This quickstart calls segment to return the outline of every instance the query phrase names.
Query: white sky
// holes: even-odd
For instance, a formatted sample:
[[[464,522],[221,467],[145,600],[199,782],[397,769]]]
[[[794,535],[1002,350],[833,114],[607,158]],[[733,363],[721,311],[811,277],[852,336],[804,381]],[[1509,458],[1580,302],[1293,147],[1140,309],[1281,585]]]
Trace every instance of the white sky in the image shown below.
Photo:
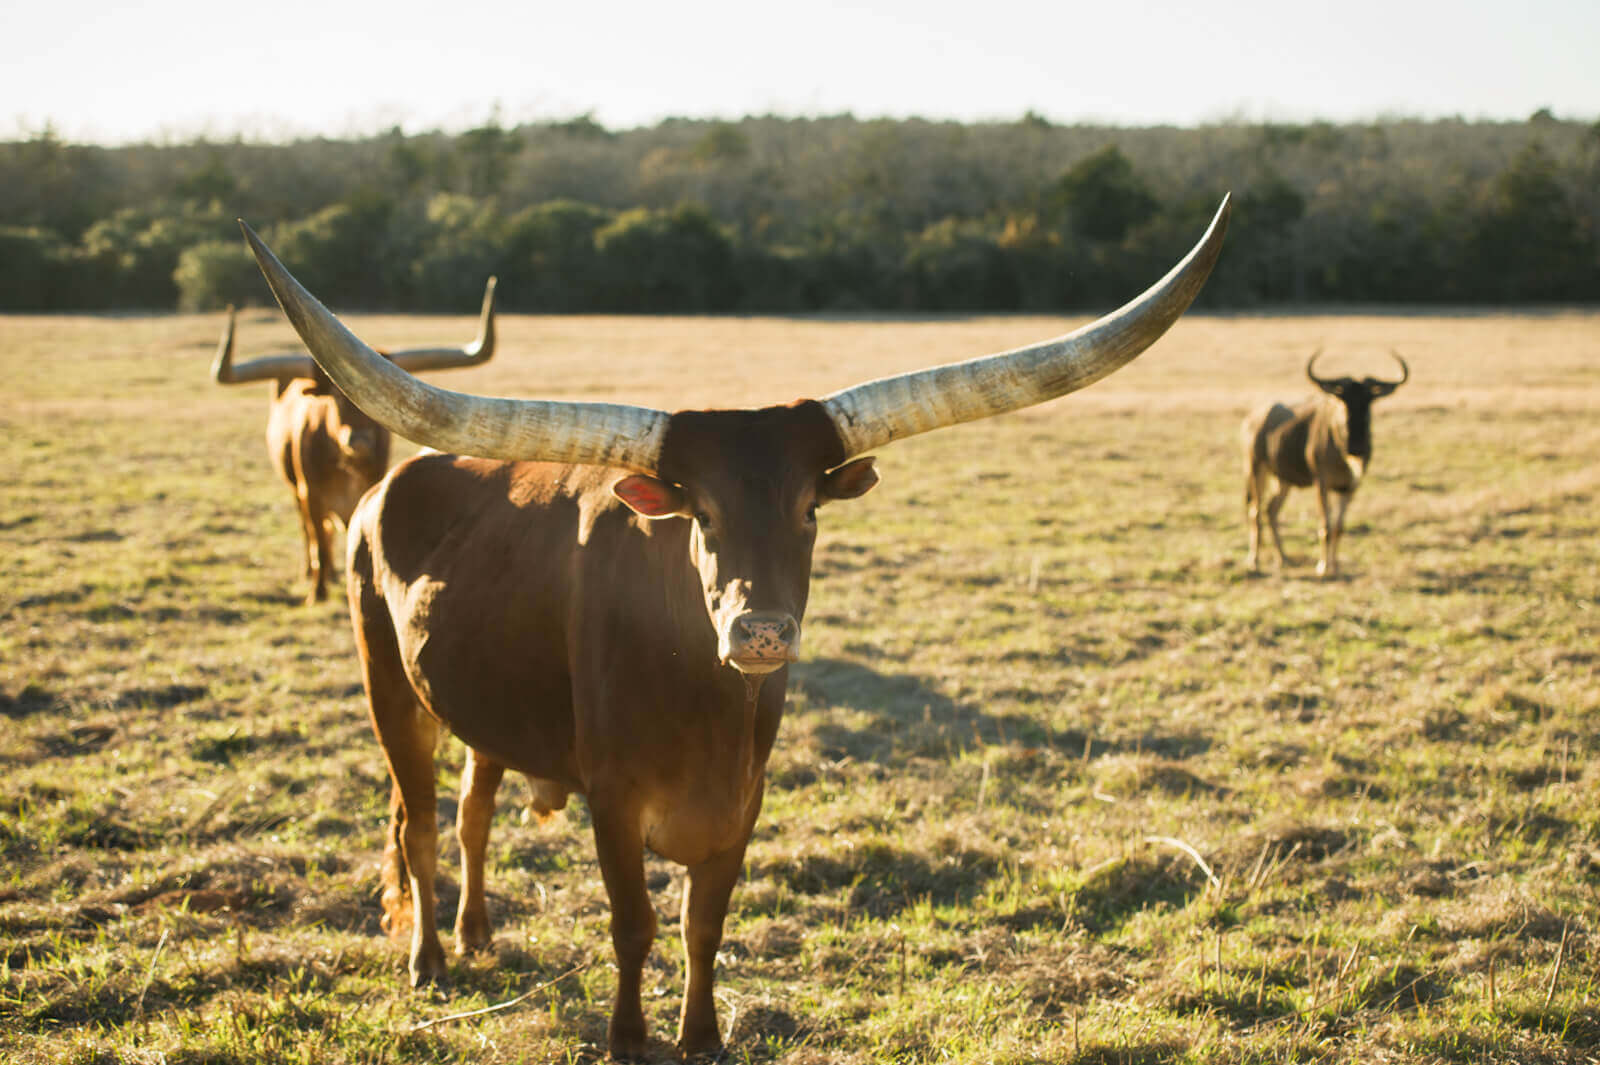
[[[590,113],[612,129],[650,125],[667,116],[736,118],[753,113],[1010,120],[1030,109],[1055,121],[1191,125],[1224,119],[1349,121],[1392,116],[1522,119],[1543,106],[1566,118],[1600,119],[1600,0],[1434,0],[1250,0],[1212,5],[1155,0],[915,0],[827,0],[774,4],[759,0],[599,1],[281,0],[249,6],[193,0],[0,0],[0,140],[29,135],[51,122],[59,136],[76,141],[185,140],[197,135],[277,140],[302,134],[366,135],[400,124],[408,132],[465,129],[498,113],[504,125]]]

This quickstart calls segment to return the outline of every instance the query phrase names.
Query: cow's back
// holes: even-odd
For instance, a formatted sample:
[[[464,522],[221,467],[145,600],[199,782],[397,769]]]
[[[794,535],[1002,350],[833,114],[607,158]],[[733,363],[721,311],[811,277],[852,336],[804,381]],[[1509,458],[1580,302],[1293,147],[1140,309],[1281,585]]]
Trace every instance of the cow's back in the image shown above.
[[[310,379],[296,379],[279,384],[270,409],[266,434],[269,457],[285,482],[300,496],[316,496],[319,511],[335,515],[348,527],[353,511],[363,494],[383,477],[389,461],[390,433],[363,417],[346,431],[346,439],[341,440],[341,428],[348,426],[334,398],[320,391]]]
[[[1317,401],[1313,399],[1293,408],[1281,402],[1267,404],[1253,412],[1245,421],[1243,431],[1247,447],[1251,450],[1252,462],[1269,470],[1283,483],[1303,487],[1313,484],[1312,472],[1307,459],[1307,447],[1311,417]]]
[[[299,436],[303,432],[305,405],[309,398],[306,393],[309,381],[295,379],[275,382],[266,428],[266,444],[270,460],[282,479],[292,488],[298,489],[298,479],[296,454],[299,449]]]

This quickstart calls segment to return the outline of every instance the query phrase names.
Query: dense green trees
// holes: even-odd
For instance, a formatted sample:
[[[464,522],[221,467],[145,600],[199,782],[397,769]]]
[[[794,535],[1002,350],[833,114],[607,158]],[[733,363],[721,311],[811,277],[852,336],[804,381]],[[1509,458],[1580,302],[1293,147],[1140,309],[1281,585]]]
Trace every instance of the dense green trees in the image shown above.
[[[0,146],[0,309],[207,308],[269,299],[240,244],[233,218],[248,218],[315,292],[340,307],[462,310],[475,304],[486,273],[500,274],[502,307],[546,311],[1042,310],[1101,307],[1138,292],[1191,243],[1225,189],[1237,198],[1227,252],[1203,298],[1214,307],[1338,301],[1441,302],[1592,301],[1600,291],[1600,124],[1561,121],[1543,112],[1523,123],[1389,122],[1356,126],[1224,124],[1193,130],[1055,126],[1032,114],[1013,124],[753,117],[734,122],[672,119],[650,129],[607,131],[590,117],[504,129],[496,119],[458,136],[392,130],[371,139],[267,145],[234,141],[106,148],[62,143],[50,129]]]
[[[738,295],[732,245],[719,226],[703,208],[685,204],[669,211],[635,208],[624,212],[593,234],[603,279],[599,302],[604,309],[654,312],[667,311],[722,311],[734,308]]]
[[[53,307],[65,285],[65,277],[70,259],[70,249],[53,231],[40,227],[0,226],[0,310],[29,310]]]

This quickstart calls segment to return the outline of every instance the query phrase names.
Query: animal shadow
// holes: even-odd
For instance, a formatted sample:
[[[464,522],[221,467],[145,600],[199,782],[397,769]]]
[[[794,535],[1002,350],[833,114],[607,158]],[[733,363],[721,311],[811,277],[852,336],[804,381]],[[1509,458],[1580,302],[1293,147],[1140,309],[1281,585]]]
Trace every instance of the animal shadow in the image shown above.
[[[1080,729],[1055,729],[1028,712],[993,713],[973,703],[953,699],[927,678],[912,674],[885,674],[854,660],[820,657],[791,666],[791,690],[808,707],[827,707],[863,713],[874,719],[869,727],[852,728],[831,719],[812,729],[821,756],[834,761],[846,757],[887,766],[901,763],[908,757],[947,757],[972,747],[992,744],[1054,749],[1077,757],[1089,752],[1096,756],[1142,751],[1170,758],[1188,758],[1206,751],[1211,741],[1196,733],[1113,738],[1090,734]]]

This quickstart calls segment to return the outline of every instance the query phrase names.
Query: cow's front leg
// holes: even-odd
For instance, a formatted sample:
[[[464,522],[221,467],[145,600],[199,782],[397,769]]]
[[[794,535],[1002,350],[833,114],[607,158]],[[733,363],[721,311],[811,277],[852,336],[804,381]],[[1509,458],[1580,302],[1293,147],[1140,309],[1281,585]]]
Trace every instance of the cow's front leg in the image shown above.
[[[590,796],[597,855],[611,906],[611,930],[618,971],[616,994],[608,1035],[608,1047],[612,1058],[637,1059],[645,1056],[646,1028],[641,1005],[641,973],[656,932],[656,918],[645,881],[643,863],[643,843],[639,829],[637,813],[624,804],[614,805]]]
[[[1330,502],[1330,491],[1319,481],[1317,488],[1319,515],[1319,538],[1320,558],[1315,571],[1320,579],[1336,575],[1333,561],[1334,537],[1332,522],[1333,506]]]
[[[1329,536],[1326,553],[1327,563],[1327,576],[1336,578],[1339,574],[1337,557],[1339,545],[1343,535],[1345,514],[1353,493],[1345,492],[1335,492],[1330,502],[1331,513],[1328,520]]]
[[[722,1049],[713,994],[715,957],[720,947],[731,894],[742,867],[745,843],[741,842],[738,846],[689,869],[682,907],[682,928],[687,961],[687,982],[679,1026],[678,1047],[685,1056],[714,1053]]]

